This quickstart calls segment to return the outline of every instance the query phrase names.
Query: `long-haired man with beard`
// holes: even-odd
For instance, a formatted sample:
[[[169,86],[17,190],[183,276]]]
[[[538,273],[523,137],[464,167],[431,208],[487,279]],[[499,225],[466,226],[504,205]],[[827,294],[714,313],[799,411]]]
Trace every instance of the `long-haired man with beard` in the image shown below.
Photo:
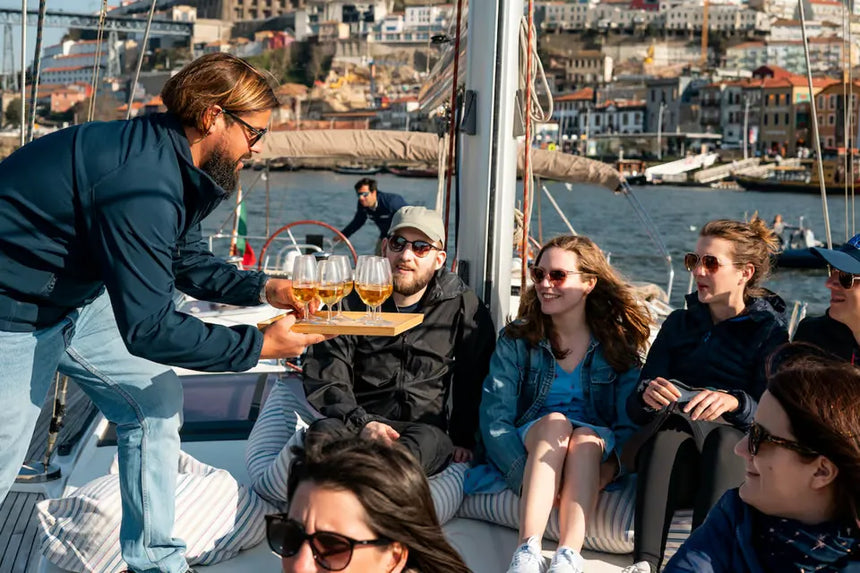
[[[405,206],[396,213],[381,249],[393,268],[394,294],[382,305],[382,311],[423,313],[422,324],[397,336],[341,336],[310,348],[305,362],[304,385],[309,402],[325,417],[313,423],[306,433],[306,447],[315,448],[332,439],[357,435],[386,442],[398,441],[417,458],[428,475],[438,473],[452,461],[467,461],[471,458],[478,426],[478,411],[483,383],[495,343],[495,333],[489,313],[474,293],[459,277],[445,269],[444,226],[438,213],[423,207]],[[354,293],[345,302],[345,308],[362,308],[362,303]]]
[[[168,81],[161,96],[169,112],[122,121],[77,125],[33,141],[0,163],[0,350],[0,503],[5,497],[20,466],[53,375],[57,371],[74,378],[109,420],[116,423],[122,510],[120,537],[123,560],[136,573],[186,573],[183,541],[172,537],[183,387],[170,365],[205,371],[245,371],[263,358],[297,356],[323,336],[292,333],[293,318],[283,319],[262,333],[253,326],[216,326],[177,311],[172,300],[175,290],[206,300],[246,306],[266,302],[282,308],[298,308],[289,281],[270,279],[262,273],[242,271],[211,254],[201,236],[201,221],[236,188],[242,161],[257,151],[277,100],[266,77],[242,60],[225,54],[213,54],[196,59]]]

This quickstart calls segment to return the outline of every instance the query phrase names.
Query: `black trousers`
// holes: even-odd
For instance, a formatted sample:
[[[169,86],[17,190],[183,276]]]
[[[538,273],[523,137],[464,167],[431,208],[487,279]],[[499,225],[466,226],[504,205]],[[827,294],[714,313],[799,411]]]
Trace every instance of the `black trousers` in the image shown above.
[[[637,458],[637,486],[635,519],[634,562],[647,561],[654,572],[659,571],[673,514],[678,509],[692,506],[694,511],[692,525],[693,529],[701,525],[710,510],[727,490],[739,486],[744,479],[745,465],[742,459],[733,453],[734,446],[743,436],[743,432],[733,427],[713,423],[706,435],[695,438],[685,421],[675,421],[670,428],[660,430],[642,447]]]
[[[440,472],[449,465],[453,456],[453,444],[449,436],[438,427],[428,424],[409,422],[388,421],[384,422],[396,430],[401,435],[397,441],[409,451],[418,461],[427,476],[431,476]],[[341,420],[333,418],[324,418],[313,423],[306,432],[305,445],[309,448],[319,447],[331,441],[357,436],[358,432],[351,431]]]

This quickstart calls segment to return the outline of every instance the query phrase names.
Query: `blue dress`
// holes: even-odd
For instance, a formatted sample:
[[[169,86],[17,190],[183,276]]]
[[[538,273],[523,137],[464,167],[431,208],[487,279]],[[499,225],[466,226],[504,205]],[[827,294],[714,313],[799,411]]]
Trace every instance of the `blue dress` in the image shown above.
[[[604,442],[603,461],[606,461],[613,451],[615,446],[615,436],[610,428],[593,424],[586,420],[585,407],[586,400],[582,382],[582,362],[580,362],[572,372],[568,373],[556,362],[555,367],[555,377],[537,418],[516,429],[524,445],[528,429],[541,418],[551,413],[560,413],[566,416],[574,428],[585,427],[594,431]]]

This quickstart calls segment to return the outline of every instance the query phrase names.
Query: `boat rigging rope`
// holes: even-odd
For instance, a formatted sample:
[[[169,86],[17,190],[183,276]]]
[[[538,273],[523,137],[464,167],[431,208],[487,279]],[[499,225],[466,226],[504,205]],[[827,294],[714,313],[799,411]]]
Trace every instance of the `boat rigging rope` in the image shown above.
[[[100,10],[97,37],[97,43],[91,83],[92,92],[90,99],[87,117],[87,121],[93,121],[95,113],[95,103],[97,95],[102,49],[103,36],[107,10],[107,0],[103,0],[102,5]]]
[[[157,2],[157,0],[152,0],[145,30],[143,40],[140,46],[140,52],[134,79],[129,88],[129,96],[127,110],[126,119],[131,119],[132,107],[136,88],[139,78],[145,54],[153,18]]]
[[[37,93],[40,77],[43,30],[46,12],[46,0],[40,0],[37,27],[36,43],[33,64],[33,76],[31,86],[31,94],[30,98],[31,102],[30,116],[27,125],[27,132],[26,141],[32,141],[34,134],[34,127],[36,115],[36,109]]]
[[[445,226],[445,245],[449,245],[448,232],[450,216],[450,200],[454,162],[454,139],[457,135],[459,127],[456,120],[459,116],[455,112],[459,104],[459,67],[462,26],[462,8],[463,0],[457,0],[456,19],[456,36],[454,40],[452,91],[449,113],[449,134],[446,181],[446,190],[444,220]]]
[[[20,102],[20,146],[24,146],[26,142],[25,136],[26,136],[25,120],[26,116],[26,37],[27,27],[27,0],[22,0],[21,48],[20,93],[21,91]]]
[[[526,68],[526,80],[524,110],[523,116],[525,124],[523,185],[523,229],[520,246],[521,271],[520,284],[524,286],[527,284],[527,274],[529,259],[529,220],[531,216],[530,193],[532,189],[532,171],[531,152],[533,135],[532,130],[532,103],[533,89],[533,63],[536,50],[534,44],[534,0],[528,0],[527,24],[525,64]]]
[[[534,67],[533,72],[530,74],[520,66],[519,85],[521,89],[529,89],[531,93],[531,107],[528,111],[534,121],[544,123],[549,122],[552,116],[554,108],[554,103],[551,90],[541,61],[537,52],[537,45],[532,46]],[[533,21],[530,25],[527,19],[523,17],[520,28],[520,62],[527,61],[528,39],[529,33],[534,37],[536,33]],[[545,110],[541,105],[536,87],[536,82],[539,79],[547,98],[547,105]]]
[[[812,119],[816,160],[818,171],[820,189],[824,222],[825,226],[825,236],[827,248],[832,250],[832,239],[826,193],[826,187],[823,168],[819,130],[813,86],[809,46],[806,27],[804,4],[803,0],[798,0],[801,27],[806,67],[810,106],[810,114]]]

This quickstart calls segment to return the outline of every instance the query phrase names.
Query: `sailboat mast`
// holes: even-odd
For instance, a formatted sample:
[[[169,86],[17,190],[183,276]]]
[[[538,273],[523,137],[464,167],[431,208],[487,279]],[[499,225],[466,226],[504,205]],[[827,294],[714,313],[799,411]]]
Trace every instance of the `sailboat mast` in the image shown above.
[[[516,190],[517,140],[515,136],[516,98],[518,79],[520,22],[523,14],[523,0],[498,0],[494,2],[478,2],[474,0],[470,3],[468,17],[468,44],[467,100],[472,94],[475,99],[470,111],[476,115],[475,134],[463,134],[461,187],[469,191],[461,197],[462,220],[471,222],[464,227],[459,238],[460,272],[489,307],[496,324],[503,324],[509,313],[513,230],[513,213]]]
[[[20,105],[20,145],[23,147],[26,141],[26,85],[26,42],[27,20],[27,0],[22,0],[21,47],[21,56]]]

